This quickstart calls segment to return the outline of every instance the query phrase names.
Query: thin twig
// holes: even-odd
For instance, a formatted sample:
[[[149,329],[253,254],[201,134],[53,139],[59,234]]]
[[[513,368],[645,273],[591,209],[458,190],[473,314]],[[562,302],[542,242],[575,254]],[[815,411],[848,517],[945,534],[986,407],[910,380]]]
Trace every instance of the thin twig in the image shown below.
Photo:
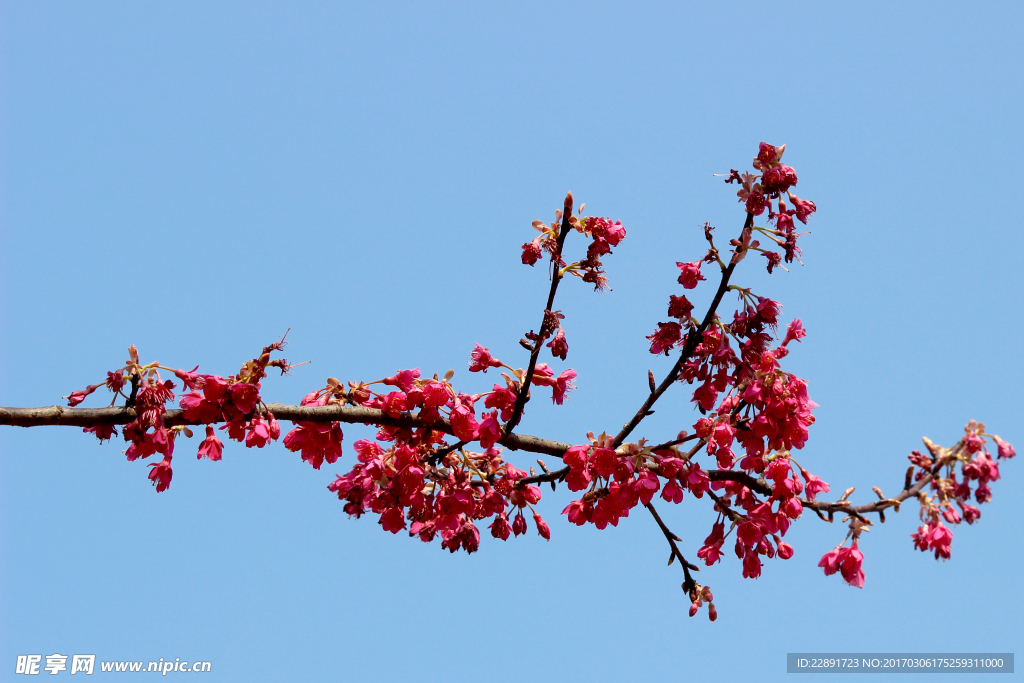
[[[548,317],[553,311],[554,300],[561,277],[561,254],[565,240],[571,228],[572,207],[571,194],[566,199],[563,209],[562,219],[557,241],[557,247],[551,259],[553,269],[551,283],[542,322],[537,334],[537,338],[533,342],[533,346],[526,374],[522,379],[522,383],[518,392],[512,414],[503,429],[506,436],[511,435],[514,429],[520,421],[527,398],[539,355],[546,337]]]

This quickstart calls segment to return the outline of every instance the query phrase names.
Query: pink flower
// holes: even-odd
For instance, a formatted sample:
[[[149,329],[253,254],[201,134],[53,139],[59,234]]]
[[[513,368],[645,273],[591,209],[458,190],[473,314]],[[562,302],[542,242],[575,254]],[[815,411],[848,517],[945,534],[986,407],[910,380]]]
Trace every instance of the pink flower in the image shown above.
[[[194,393],[189,393],[181,396],[179,403],[181,407],[184,411],[184,415],[187,420],[194,421],[201,423],[210,423],[219,421],[222,416],[222,412],[217,403],[207,400],[202,394]]]
[[[618,458],[612,449],[604,448],[595,448],[591,457],[591,462],[594,470],[599,476],[607,478],[613,473],[618,462]]]
[[[797,217],[802,223],[806,224],[808,219],[816,210],[816,204],[812,201],[803,200],[790,193],[789,198],[794,205]]]
[[[254,408],[256,403],[259,398],[259,390],[255,385],[246,383],[236,383],[230,386],[231,399],[235,406],[244,414],[249,414]]]
[[[762,565],[757,552],[750,550],[745,553],[743,559],[743,570],[742,574],[744,578],[757,578],[761,575]]]
[[[620,221],[616,221],[606,229],[604,237],[611,246],[616,246],[625,238],[626,232]]]
[[[777,229],[787,234],[793,233],[794,229],[794,225],[791,213],[787,211],[781,211],[775,215]]]
[[[757,156],[754,161],[755,168],[762,170],[766,169],[780,160],[786,145],[777,147],[762,141],[759,145],[759,151]]]
[[[258,416],[256,419],[252,420],[249,426],[249,431],[245,438],[245,445],[250,448],[254,446],[260,448],[264,447],[271,439],[269,427],[262,416]]]
[[[1015,455],[1015,449],[1010,443],[1003,440],[997,436],[993,436],[993,437],[997,444],[998,448],[997,458],[1013,458]]]
[[[471,353],[471,360],[469,366],[469,372],[486,372],[489,367],[501,367],[501,361],[493,358],[488,349],[479,344],[475,344],[475,348]]]
[[[527,529],[527,524],[524,516],[521,510],[520,510],[514,520],[512,526],[513,534],[517,537],[526,533]]]
[[[182,381],[184,386],[190,391],[194,391],[201,388],[204,381],[200,375],[196,372],[198,365],[192,371],[174,370],[174,374]]]
[[[655,355],[663,353],[666,355],[680,339],[681,335],[681,325],[677,322],[668,322],[666,323],[658,323],[658,330],[645,338],[651,341],[650,352]]]
[[[407,395],[401,391],[389,392],[384,398],[383,396],[383,402],[381,407],[382,411],[391,417],[395,418],[399,417],[402,413],[408,409],[407,402]]]
[[[698,282],[707,279],[700,273],[701,261],[697,261],[690,263],[677,262],[677,266],[681,272],[677,282],[687,289],[694,289]]]
[[[863,555],[857,547],[857,542],[855,539],[851,548],[838,546],[823,556],[819,562],[818,566],[823,567],[826,577],[839,571],[847,583],[858,588],[863,588],[865,576],[862,569]]]
[[[683,320],[688,319],[691,315],[693,308],[693,304],[684,296],[670,295],[670,300],[668,310],[668,316]]]
[[[797,184],[797,177],[794,169],[788,166],[781,164],[772,168],[765,170],[762,176],[762,184],[765,192],[771,194],[785,192],[792,186]]]
[[[479,425],[472,411],[464,405],[461,404],[452,410],[450,417],[450,421],[454,434],[460,441],[469,442],[477,440],[479,433]]]
[[[583,469],[586,466],[588,459],[589,446],[577,445],[570,448],[566,451],[562,458],[563,462],[571,468],[575,470]]]
[[[149,465],[152,469],[147,477],[155,484],[157,493],[162,492],[168,488],[172,478],[173,472],[171,466],[171,455],[166,455],[160,463],[152,463]]]
[[[213,461],[218,461],[222,459],[223,444],[215,434],[215,431],[212,425],[206,425],[206,439],[199,445],[197,460],[206,457]]]
[[[697,551],[697,556],[705,561],[706,566],[711,566],[720,560],[722,556],[722,540],[720,540],[710,542],[706,541],[704,546]]]
[[[73,392],[65,398],[68,398],[68,403],[69,407],[74,407],[83,402],[85,398],[96,390],[100,385],[90,385],[84,390],[78,390]]]
[[[593,513],[593,507],[592,503],[581,500],[576,500],[569,504],[561,513],[567,515],[570,522],[578,526],[584,525],[591,517]]]
[[[923,551],[933,550],[936,559],[949,559],[951,555],[951,542],[954,534],[939,521],[932,520],[927,526],[922,526],[912,536],[915,542],[915,547]]]
[[[806,332],[800,319],[794,319],[789,325],[787,329],[787,333],[782,344],[783,346],[787,345],[790,341],[803,339],[806,335]]]
[[[846,549],[837,546],[822,557],[818,564],[818,566],[823,568],[826,576],[832,575],[838,571],[841,559],[841,551]]]
[[[552,399],[553,404],[562,405],[566,394],[576,387],[570,382],[577,377],[576,370],[569,369],[564,371],[557,377],[552,385],[553,393]]]
[[[113,435],[117,435],[117,428],[113,425],[95,425],[97,426],[83,428],[83,432],[95,434],[100,441],[109,440]]]
[[[858,549],[856,540],[854,540],[851,548],[845,549],[845,554],[841,561],[840,570],[842,577],[848,584],[859,588],[863,588],[865,575],[862,569],[863,555]]]
[[[431,382],[426,383],[422,388],[423,396],[423,406],[427,408],[436,408],[446,405],[451,397],[446,385],[440,382]]]
[[[540,258],[542,254],[542,250],[539,237],[530,242],[522,245],[522,264],[533,266]]]
[[[758,216],[762,214],[770,203],[763,193],[760,187],[755,187],[751,192],[747,193],[745,204],[745,212]]]
[[[507,540],[512,531],[506,514],[503,512],[497,516],[492,524],[488,527],[491,531],[492,537]]]
[[[559,358],[564,361],[566,358],[568,350],[568,344],[563,330],[560,327],[554,337],[546,346],[550,348],[553,356]]]
[[[479,423],[478,434],[481,447],[485,449],[491,448],[501,437],[501,432],[500,425],[497,419],[497,410],[483,414],[483,420]]]
[[[106,386],[110,389],[110,391],[115,393],[123,387],[125,383],[125,379],[122,372],[111,372],[107,371],[107,379],[105,382]]]
[[[695,464],[691,464],[686,475],[685,485],[698,499],[702,498],[704,493],[708,490],[710,482],[708,474]]]
[[[418,368],[417,369],[403,370],[398,371],[395,376],[388,377],[383,380],[384,385],[395,386],[400,388],[402,392],[408,393],[414,389],[416,380],[420,377],[420,372]]]
[[[406,528],[405,521],[402,508],[397,507],[393,507],[387,509],[380,517],[379,522],[384,530],[397,535],[397,532]]]
[[[533,515],[534,521],[540,536],[547,540],[550,540],[550,530],[548,525],[538,513],[534,512]]]
[[[315,469],[319,469],[325,460],[332,464],[341,458],[343,434],[339,423],[298,422],[296,428],[289,432],[284,439],[284,446],[293,452],[301,451],[302,460],[310,463]]]
[[[573,469],[566,475],[565,480],[567,487],[570,491],[577,492],[586,489],[592,479],[591,472],[587,469]]]
[[[789,544],[784,542],[778,542],[778,555],[781,559],[786,560],[790,559],[793,555],[794,551],[793,547]]]
[[[646,505],[650,503],[654,495],[660,488],[658,477],[648,470],[644,470],[636,482],[635,487],[642,503]]]
[[[664,500],[677,504],[681,503],[684,497],[684,491],[675,478],[671,478],[666,484],[662,491],[661,496]]]
[[[536,386],[552,386],[554,382],[553,371],[546,363],[538,363],[535,368],[534,374],[531,383]]]

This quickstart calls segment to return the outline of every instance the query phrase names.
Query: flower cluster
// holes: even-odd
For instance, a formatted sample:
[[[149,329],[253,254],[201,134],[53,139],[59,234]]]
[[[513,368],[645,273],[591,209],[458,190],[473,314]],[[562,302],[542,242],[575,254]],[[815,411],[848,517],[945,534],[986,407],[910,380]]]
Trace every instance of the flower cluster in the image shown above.
[[[725,182],[738,182],[742,188],[736,193],[750,216],[761,216],[767,209],[769,220],[775,223],[775,230],[758,229],[783,250],[786,263],[791,262],[801,253],[796,241],[801,234],[795,232],[793,216],[806,225],[808,219],[816,210],[815,202],[801,199],[791,192],[791,188],[797,184],[797,176],[794,169],[781,163],[785,145],[774,146],[761,141],[758,154],[753,161],[753,165],[761,174],[742,173],[733,169]],[[780,256],[775,252],[759,249],[768,260],[768,272],[780,263]],[[749,240],[749,232],[743,236]],[[789,206],[783,194],[789,199]]]
[[[504,461],[498,443],[503,435],[503,422],[510,418],[526,372],[512,368],[493,356],[488,348],[476,344],[470,355],[469,370],[485,374],[491,368],[505,368],[503,384],[495,384],[492,391],[480,394],[462,394],[451,385],[452,371],[442,377],[422,378],[419,369],[403,370],[385,379],[367,383],[348,382],[348,390],[338,380],[330,380],[328,386],[305,397],[302,405],[325,405],[343,403],[378,409],[389,417],[410,416],[420,427],[402,428],[380,425],[374,440],[358,440],[354,445],[358,461],[348,473],[338,475],[329,488],[345,503],[344,510],[355,518],[372,511],[383,528],[394,533],[405,529],[427,543],[440,536],[442,548],[475,552],[480,544],[479,521],[494,518],[488,526],[492,536],[503,540],[524,534],[528,528],[526,513],[528,507],[538,534],[550,539],[550,528],[533,506],[542,498],[539,487],[518,483],[527,473]],[[318,469],[324,460],[334,464],[341,454],[341,432],[325,423],[302,423],[285,437],[285,445],[292,450],[302,450],[304,459]],[[551,387],[553,403],[561,404],[577,373],[570,368],[556,377],[548,364],[537,364],[530,385]],[[372,390],[377,383],[394,389],[385,393]],[[451,446],[444,439],[451,432],[460,442]],[[471,450],[465,446],[477,442],[480,450]],[[478,411],[480,401],[487,410]]]
[[[343,457],[341,420],[375,426],[375,436],[354,442],[355,463],[328,486],[354,518],[371,512],[384,530],[441,542],[444,549],[472,553],[479,548],[481,523],[500,540],[528,533],[528,514],[539,536],[550,540],[550,529],[535,507],[542,498],[537,483],[563,484],[579,496],[562,510],[571,524],[607,529],[643,504],[655,518],[684,571],[691,617],[706,603],[710,620],[718,618],[709,588],[696,583],[673,535],[655,509],[656,498],[679,505],[688,491],[695,499],[711,498],[716,517],[696,556],[709,567],[721,561],[729,540],[745,578],[759,578],[765,559],[791,559],[795,549],[783,539],[806,507],[822,517],[846,513],[850,534],[818,562],[827,575],[838,573],[851,585],[863,588],[865,577],[859,539],[871,522],[865,517],[918,497],[922,524],[913,537],[915,548],[949,559],[954,525],[978,521],[980,504],[991,500],[990,483],[1000,478],[999,461],[1015,457],[1014,447],[972,420],[954,448],[944,449],[926,439],[927,454],[914,450],[903,493],[889,500],[875,487],[879,500],[856,508],[847,501],[851,488],[836,503],[816,500],[832,487],[799,465],[793,454],[805,446],[814,417],[806,381],[781,368],[794,343],[807,336],[801,320],[793,319],[780,334],[780,302],[729,283],[736,266],[753,250],[767,257],[769,271],[800,256],[793,218],[806,224],[816,205],[793,194],[797,172],[781,162],[785,148],[762,143],[753,164],[758,174],[731,172],[725,182],[738,182],[747,220],[726,257],[719,253],[710,224],[702,228],[709,248],[700,260],[676,262],[678,284],[687,291],[696,289],[717,265],[720,278],[710,309],[699,319],[685,293],[670,295],[667,317],[648,338],[650,354],[678,356],[664,381],[658,386],[649,370],[650,396],[618,435],[588,433],[586,444],[571,446],[513,434],[533,387],[550,387],[552,403],[561,406],[578,375],[574,369],[557,372],[538,358],[543,346],[563,362],[570,351],[561,313],[553,304],[559,280],[569,273],[602,290],[608,287],[601,259],[626,238],[622,222],[574,213],[571,193],[551,224],[533,221],[539,236],[522,246],[522,262],[531,266],[548,253],[552,283],[541,326],[519,342],[531,353],[527,370],[510,367],[478,343],[470,353],[469,372],[485,374],[496,369],[502,378],[489,392],[466,394],[452,385],[453,372],[424,378],[418,369],[404,369],[380,380],[342,383],[334,378],[302,399],[301,407],[274,408],[293,424],[282,443],[316,470]],[[258,449],[280,438],[282,429],[259,395],[268,368],[291,369],[287,361],[270,358],[285,345],[283,338],[228,378],[140,363],[134,345],[124,368],[108,373],[105,381],[68,395],[68,406],[77,406],[103,385],[135,412],[123,431],[129,461],[163,455],[148,474],[159,493],[170,485],[175,438],[192,435],[189,424],[206,426],[197,457],[220,461],[223,449],[215,424],[233,440]],[[676,382],[689,385],[690,400],[700,414],[691,429],[664,443],[626,442],[626,437],[649,414],[655,401]],[[537,452],[560,454],[564,466],[553,473],[538,459],[543,474],[523,471],[504,459],[502,445],[524,450],[531,440]],[[585,257],[570,263],[561,257],[565,240],[573,230],[589,239]],[[114,422],[123,412],[84,429],[105,441],[117,433]],[[717,311],[724,293],[736,292],[740,304],[730,319]],[[172,373],[183,386],[179,414],[168,414],[176,385],[160,373]],[[772,227],[754,226],[754,218],[767,212]],[[756,236],[771,241],[782,253],[763,248]]]
[[[855,537],[850,547],[838,546],[823,556],[819,562],[818,566],[823,568],[826,576],[840,572],[844,580],[849,584],[862,589],[866,578],[862,568],[863,554],[858,547],[858,541]]]
[[[971,498],[980,505],[991,500],[990,483],[1000,478],[999,460],[1012,458],[1016,454],[1013,446],[996,435],[986,434],[985,425],[972,420],[965,426],[965,437],[952,449],[944,449],[926,439],[927,455],[915,449],[908,458],[915,468],[915,482],[930,477],[929,486],[934,495],[929,496],[922,490],[918,495],[922,525],[912,536],[915,548],[925,552],[932,551],[936,559],[950,559],[953,533],[943,522],[955,526],[964,521],[971,525],[981,517],[979,507],[970,504]],[[996,459],[988,449],[988,438],[996,444]]]
[[[123,437],[130,444],[125,453],[129,461],[147,458],[155,454],[163,455],[161,462],[150,464],[149,478],[160,493],[168,488],[173,477],[172,460],[175,440],[180,433],[191,438],[192,432],[186,424],[169,425],[165,420],[167,404],[175,399],[175,382],[161,378],[160,370],[173,373],[188,392],[179,398],[185,423],[206,425],[206,437],[198,448],[198,458],[221,460],[223,445],[211,425],[224,422],[220,430],[227,430],[229,438],[244,443],[248,447],[261,447],[280,437],[280,426],[270,411],[259,410],[261,381],[269,367],[276,367],[286,374],[292,367],[284,360],[271,360],[270,354],[286,345],[283,339],[265,347],[260,356],[244,364],[237,375],[225,377],[197,373],[198,366],[189,371],[164,367],[157,362],[141,364],[136,346],[129,347],[129,359],[121,369],[107,373],[107,380],[101,385],[92,385],[67,397],[69,406],[77,406],[100,386],[105,386],[115,395],[111,405],[120,397],[135,411],[136,418],[124,426]],[[114,425],[98,425],[82,429],[104,441],[117,433]]]
[[[626,232],[620,221],[616,221],[603,217],[586,217],[582,215],[584,205],[580,206],[577,215],[572,214],[572,194],[567,197],[564,213],[560,210],[556,212],[556,220],[550,224],[537,220],[533,222],[533,227],[541,234],[532,241],[522,245],[522,263],[532,266],[540,259],[543,253],[547,253],[553,261],[558,260],[554,267],[560,268],[562,274],[571,274],[594,286],[596,291],[607,289],[607,280],[601,259],[605,255],[611,253],[611,248],[616,246],[625,238]],[[560,237],[563,221],[569,226],[590,239],[585,258],[568,265],[561,256],[561,246]]]
[[[537,532],[546,539],[550,538],[550,528],[533,506],[541,499],[541,491],[535,486],[517,487],[516,482],[527,474],[503,461],[500,449],[492,447],[480,453],[461,449],[447,452],[436,463],[434,459],[442,450],[431,448],[434,443],[442,443],[441,434],[433,433],[408,439],[393,433],[378,434],[376,441],[360,440],[354,444],[358,462],[346,475],[339,475],[329,487],[345,503],[344,510],[352,516],[359,517],[366,512],[378,514],[380,524],[384,530],[396,533],[408,527],[410,536],[417,536],[426,543],[440,535],[442,547],[454,552],[461,549],[471,554],[479,548],[480,532],[476,522],[492,518],[489,528],[492,536],[503,540],[526,533],[528,525],[523,510],[530,508]],[[392,442],[382,448],[379,440]]]

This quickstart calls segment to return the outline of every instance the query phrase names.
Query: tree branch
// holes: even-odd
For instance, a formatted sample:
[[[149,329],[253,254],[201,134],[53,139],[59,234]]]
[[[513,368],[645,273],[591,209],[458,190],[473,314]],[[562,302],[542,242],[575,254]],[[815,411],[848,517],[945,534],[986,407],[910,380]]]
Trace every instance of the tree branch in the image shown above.
[[[270,411],[276,418],[296,422],[338,422],[411,428],[427,428],[449,434],[453,434],[450,422],[443,418],[429,423],[407,412],[395,418],[378,409],[344,405],[306,406],[271,403],[256,409],[260,412]],[[126,424],[136,419],[137,414],[133,408],[119,407],[94,409],[70,408],[54,406],[34,408],[14,408],[0,407],[0,425],[27,427],[40,426],[71,426],[84,427]],[[519,450],[561,457],[572,445],[524,434],[511,434],[501,438],[498,442],[511,450]],[[167,410],[163,417],[165,426],[204,424],[197,421],[185,420],[182,409]]]
[[[557,248],[551,259],[551,263],[553,268],[552,279],[541,325],[538,331],[537,339],[533,341],[533,346],[526,374],[522,379],[522,384],[516,399],[512,414],[504,426],[504,432],[506,436],[510,436],[521,419],[540,352],[543,346],[549,313],[553,311],[554,300],[559,283],[562,277],[560,267],[562,250],[567,236],[571,228],[570,220],[573,208],[571,192],[567,197],[563,207],[563,213],[559,233],[557,239]]]
[[[651,408],[664,392],[675,382],[678,377],[683,365],[695,351],[696,347],[703,339],[703,334],[712,322],[737,264],[732,261],[722,272],[721,280],[717,291],[700,326],[688,333],[686,343],[676,362],[668,374],[655,390],[649,394],[641,407],[630,421],[624,424],[622,429],[615,438],[613,447],[617,448],[644,418],[648,415]],[[744,225],[743,232],[752,227],[753,223],[753,214],[747,213]]]

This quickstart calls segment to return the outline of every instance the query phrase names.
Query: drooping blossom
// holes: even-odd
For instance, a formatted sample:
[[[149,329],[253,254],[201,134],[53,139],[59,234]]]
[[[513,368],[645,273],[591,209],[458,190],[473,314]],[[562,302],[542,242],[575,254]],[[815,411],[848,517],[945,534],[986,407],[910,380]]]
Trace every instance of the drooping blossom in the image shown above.
[[[148,476],[155,486],[157,493],[163,492],[169,487],[173,473],[171,466],[171,456],[167,454],[160,463],[151,463],[150,466],[152,468]]]
[[[197,459],[206,457],[212,461],[218,461],[222,459],[223,444],[216,435],[213,425],[206,425],[206,439],[199,445]]]
[[[551,349],[552,355],[559,358],[564,361],[566,359],[568,351],[568,344],[563,330],[560,327],[553,338],[546,346]]]

